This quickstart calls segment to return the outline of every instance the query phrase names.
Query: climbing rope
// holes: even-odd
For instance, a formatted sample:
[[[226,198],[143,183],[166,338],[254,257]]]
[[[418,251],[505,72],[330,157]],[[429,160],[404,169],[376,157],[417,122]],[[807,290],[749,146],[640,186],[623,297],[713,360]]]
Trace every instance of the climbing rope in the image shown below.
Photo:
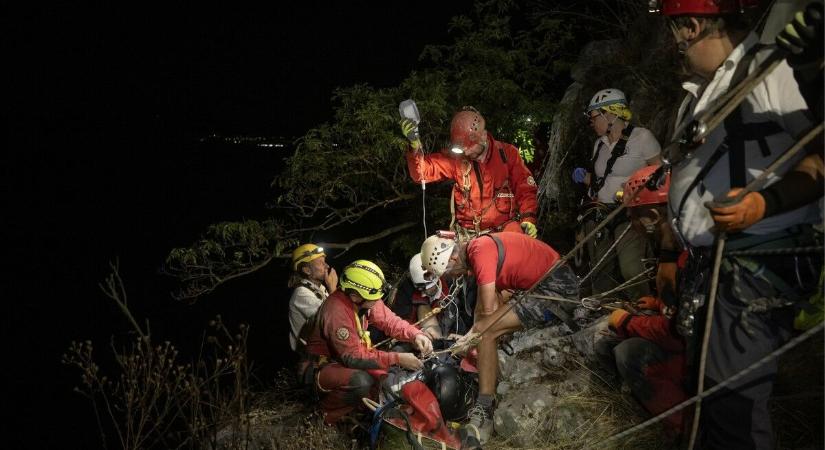
[[[625,229],[615,241],[608,249],[602,257],[584,277],[580,281],[580,283],[584,283],[600,266],[603,262],[612,252],[616,248],[619,243],[629,231],[632,225],[629,222],[628,225]]]
[[[440,313],[450,305],[455,303],[455,298],[459,289],[464,285],[464,276],[458,278],[451,288],[451,289],[447,296],[439,302],[439,306],[434,308],[424,316],[411,325],[418,326],[430,318]],[[393,343],[398,341],[393,338],[387,338],[374,345],[375,348],[379,347],[388,343]]]

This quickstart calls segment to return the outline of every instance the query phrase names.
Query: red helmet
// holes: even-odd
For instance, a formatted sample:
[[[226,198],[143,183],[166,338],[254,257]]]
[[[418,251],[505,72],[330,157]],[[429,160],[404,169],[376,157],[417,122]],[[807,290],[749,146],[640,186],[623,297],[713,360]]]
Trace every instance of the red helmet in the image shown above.
[[[759,0],[649,0],[649,10],[652,12],[660,12],[665,16],[696,15],[717,15],[743,12],[747,8],[755,7],[759,5]]]
[[[632,174],[625,183],[622,199],[627,207],[634,207],[646,205],[651,205],[667,203],[668,199],[668,192],[670,185],[670,172],[665,172],[663,180],[656,190],[652,190],[647,185],[650,178],[657,170],[660,166],[657,165],[653,166],[646,166]],[[635,195],[630,195],[635,192]]]
[[[485,121],[478,111],[471,107],[464,107],[463,110],[454,115],[451,124],[451,142],[453,147],[462,150],[462,151],[485,141],[486,134],[485,129]]]

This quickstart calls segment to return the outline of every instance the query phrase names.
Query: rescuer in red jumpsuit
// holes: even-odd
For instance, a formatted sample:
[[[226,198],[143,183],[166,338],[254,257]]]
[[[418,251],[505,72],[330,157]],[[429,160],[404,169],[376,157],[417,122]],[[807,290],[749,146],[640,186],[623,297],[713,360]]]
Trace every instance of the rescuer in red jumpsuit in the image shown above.
[[[517,147],[508,143],[497,141],[485,128],[485,120],[478,111],[471,107],[465,107],[453,117],[451,124],[451,147],[440,152],[424,155],[416,124],[408,119],[402,120],[402,132],[411,141],[406,157],[411,178],[420,184],[448,180],[455,180],[451,208],[454,222],[451,226],[464,238],[488,232],[507,231],[523,232],[536,238],[537,189],[535,180],[521,158]]]
[[[401,341],[412,342],[424,357],[432,351],[432,342],[426,334],[394,314],[381,300],[387,289],[387,284],[379,267],[370,261],[358,260],[345,267],[340,282],[340,288],[328,297],[318,312],[318,321],[307,345],[307,351],[314,363],[316,386],[326,423],[332,424],[362,405],[362,397],[373,397],[375,380],[382,375],[389,366],[396,365],[412,370],[421,369],[422,363],[413,353],[397,353],[380,351],[373,348],[367,327],[371,323],[387,335]]]

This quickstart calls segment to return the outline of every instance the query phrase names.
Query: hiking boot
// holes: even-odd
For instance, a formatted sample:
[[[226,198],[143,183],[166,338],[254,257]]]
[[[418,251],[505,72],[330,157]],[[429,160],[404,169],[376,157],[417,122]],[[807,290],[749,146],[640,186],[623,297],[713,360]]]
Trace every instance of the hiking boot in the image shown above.
[[[479,448],[488,441],[493,431],[493,409],[476,404],[468,413],[469,422],[461,427],[462,449],[474,449]]]

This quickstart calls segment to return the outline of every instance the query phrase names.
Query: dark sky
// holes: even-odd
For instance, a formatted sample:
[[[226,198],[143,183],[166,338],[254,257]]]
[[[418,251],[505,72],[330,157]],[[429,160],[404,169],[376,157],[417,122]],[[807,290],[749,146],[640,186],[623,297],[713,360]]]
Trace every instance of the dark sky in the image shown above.
[[[397,85],[414,66],[425,44],[450,42],[446,27],[450,17],[468,10],[471,1],[397,3],[393,2],[281,2],[255,8],[205,7],[196,1],[163,6],[117,2],[33,6],[21,11],[4,8],[5,45],[10,51],[5,59],[4,138],[2,168],[4,203],[5,270],[3,330],[13,337],[8,361],[14,364],[7,384],[14,396],[3,404],[13,416],[9,448],[93,448],[97,442],[89,404],[70,390],[78,382],[78,373],[58,363],[70,340],[94,339],[100,352],[105,352],[109,337],[129,329],[122,317],[97,289],[111,259],[119,258],[132,306],[141,317],[151,318],[156,335],[178,338],[202,325],[215,310],[244,322],[245,305],[257,306],[252,330],[267,330],[262,321],[285,312],[286,299],[272,301],[284,283],[276,268],[239,282],[188,309],[169,298],[170,281],[156,275],[168,249],[192,242],[207,224],[219,220],[235,220],[260,214],[269,183],[283,155],[255,153],[249,149],[206,148],[195,141],[206,133],[296,136],[331,117],[330,98],[334,87],[366,82],[377,87]],[[283,329],[276,334],[256,334],[251,347],[265,350],[287,339]]]
[[[32,116],[95,123],[105,119],[126,126],[159,121],[195,131],[244,132],[295,135],[327,119],[332,88],[364,82],[378,87],[395,85],[412,69],[425,43],[445,42],[449,17],[469,10],[470,1],[447,2],[425,1],[402,6],[391,2],[267,2],[267,6],[246,9],[206,6],[191,2],[165,7],[106,5],[93,7],[72,5],[41,7],[39,11],[21,12],[11,24],[13,46],[23,59],[12,74],[12,86],[27,86],[26,90],[17,90]]]

